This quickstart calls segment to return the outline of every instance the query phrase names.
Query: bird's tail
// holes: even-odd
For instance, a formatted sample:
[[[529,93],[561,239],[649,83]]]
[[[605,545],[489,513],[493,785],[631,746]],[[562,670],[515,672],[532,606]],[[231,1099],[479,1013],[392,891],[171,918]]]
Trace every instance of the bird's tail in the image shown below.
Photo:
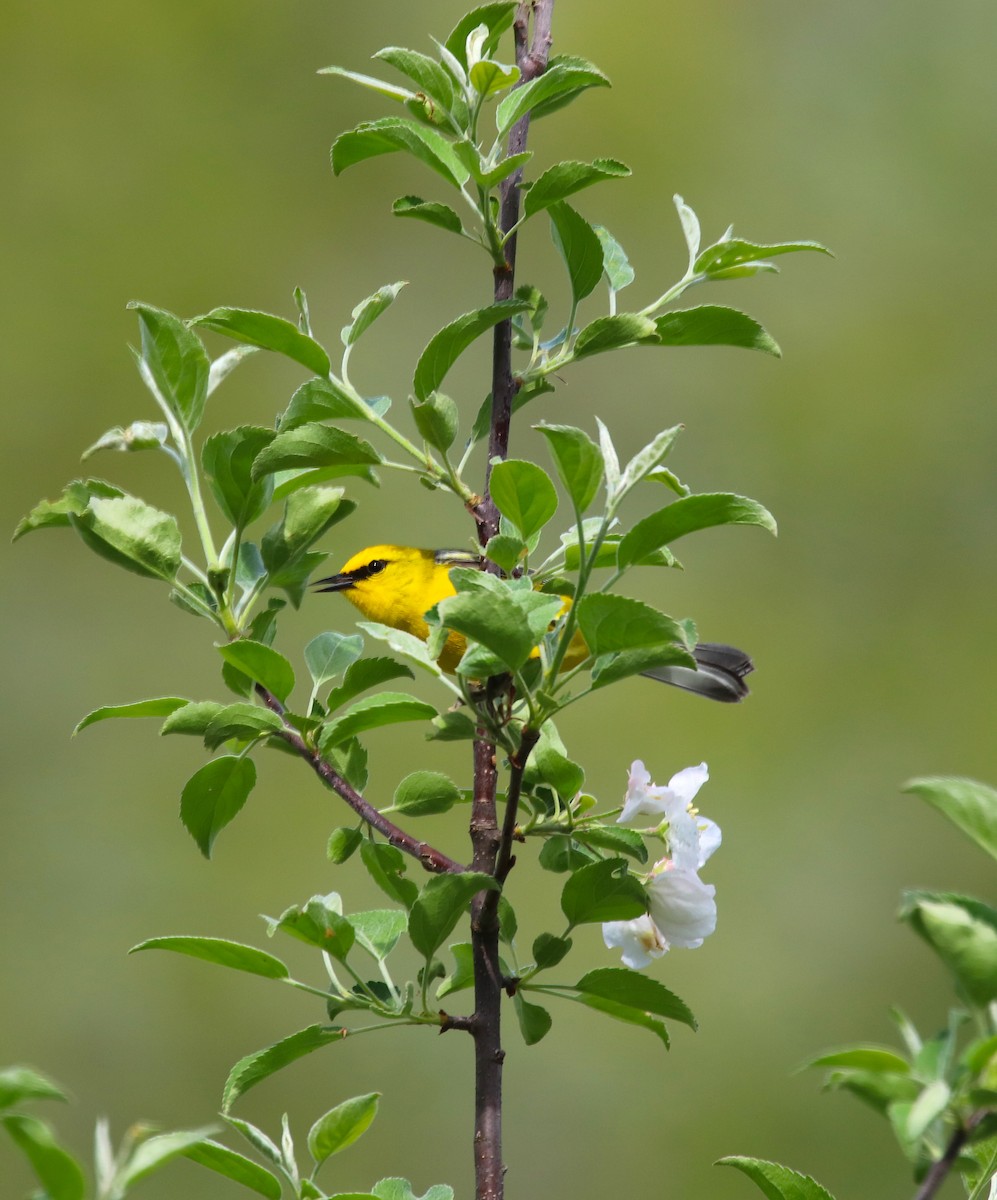
[[[700,694],[708,698],[722,702],[739,702],[749,693],[743,678],[755,668],[750,657],[742,651],[730,645],[706,642],[697,644],[692,653],[697,663],[697,669],[681,666],[662,666],[642,673],[649,677]]]

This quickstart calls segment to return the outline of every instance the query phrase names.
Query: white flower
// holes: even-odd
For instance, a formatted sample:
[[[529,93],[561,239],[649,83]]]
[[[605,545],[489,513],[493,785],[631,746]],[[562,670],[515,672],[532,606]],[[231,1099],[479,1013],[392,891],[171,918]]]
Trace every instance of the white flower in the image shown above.
[[[623,964],[635,970],[645,966],[672,947],[697,948],[716,927],[715,887],[700,880],[698,872],[721,843],[721,831],[714,822],[696,813],[691,804],[708,776],[707,764],[686,768],[673,776],[666,788],[654,785],[642,761],[632,763],[625,802],[618,823],[627,824],[639,816],[658,818],[667,829],[668,855],[656,863],[647,880],[649,913],[630,921],[607,922],[602,926],[606,947],[621,949]]]
[[[648,965],[653,959],[661,956],[669,949],[660,932],[647,914],[632,920],[604,923],[602,928],[604,941],[608,949],[618,948],[622,950],[622,962],[630,969],[639,969]]]

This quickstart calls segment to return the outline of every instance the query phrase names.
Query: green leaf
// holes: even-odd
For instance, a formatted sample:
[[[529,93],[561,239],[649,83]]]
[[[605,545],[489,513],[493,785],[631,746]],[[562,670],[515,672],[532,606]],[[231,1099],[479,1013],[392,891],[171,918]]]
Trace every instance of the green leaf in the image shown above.
[[[921,891],[905,892],[899,915],[929,944],[955,976],[969,1000],[977,1006],[983,1006],[997,998],[997,911],[977,900],[956,894]]]
[[[375,1184],[372,1193],[372,1200],[454,1200],[454,1190],[447,1185],[439,1184],[430,1187],[422,1197],[415,1197],[411,1184],[407,1180],[398,1178],[386,1178]],[[334,1196],[331,1200],[339,1200]]]
[[[415,100],[415,95],[411,90],[393,85],[376,78],[333,65],[319,70],[317,73],[335,75],[348,79],[379,94],[402,103]]]
[[[269,478],[259,479],[252,474],[254,460],[275,437],[273,430],[251,426],[242,426],[233,430],[214,434],[206,440],[202,452],[202,462],[206,478],[223,513],[240,530],[261,515],[269,505],[273,490],[273,480]]]
[[[355,828],[337,828],[330,836],[327,847],[327,858],[338,865],[346,862],[361,844],[363,836],[360,830]]]
[[[603,269],[612,292],[619,292],[634,282],[635,274],[621,245],[604,226],[597,224],[593,228],[600,241],[603,253]]]
[[[287,408],[280,418],[278,424],[279,432],[284,433],[308,423],[345,419],[368,419],[371,410],[377,415],[383,415],[390,405],[386,397],[367,401],[365,407],[335,381],[331,379],[314,378],[305,382],[293,394]]]
[[[358,1140],[376,1118],[380,1093],[374,1092],[349,1099],[328,1111],[313,1124],[308,1135],[308,1148],[316,1164],[320,1164]]]
[[[621,569],[633,565],[654,551],[691,532],[722,525],[756,525],[774,534],[777,530],[776,522],[769,511],[755,501],[737,495],[721,493],[691,495],[677,500],[640,521],[623,537],[618,549],[618,563]]]
[[[16,1114],[10,1114],[0,1119],[12,1139],[28,1159],[39,1181],[45,1190],[47,1200],[83,1200],[86,1188],[83,1172],[76,1160],[56,1142],[53,1133],[45,1123],[31,1116]]]
[[[450,110],[454,103],[454,87],[452,78],[446,70],[435,60],[421,53],[401,47],[389,46],[378,51],[371,57],[386,62],[415,82],[419,91],[434,100],[445,109]]]
[[[728,1156],[717,1160],[716,1165],[726,1165],[739,1170],[756,1184],[767,1200],[833,1200],[832,1196],[814,1180],[779,1164],[758,1159],[740,1156]]]
[[[597,318],[579,332],[572,346],[572,354],[576,360],[596,354],[637,344],[659,344],[659,334],[656,322],[640,314],[625,313]]]
[[[169,428],[165,423],[136,420],[127,428],[116,426],[106,432],[80,456],[84,461],[100,450],[111,450],[119,452],[135,452],[150,449],[158,449],[163,447],[169,438]]]
[[[452,186],[460,188],[468,178],[468,172],[456,155],[449,141],[433,129],[407,118],[388,117],[371,122],[364,122],[336,138],[331,151],[331,163],[334,174],[338,176],[349,167],[371,158],[402,150],[411,155],[443,177]],[[325,371],[316,371],[317,375],[328,373],[328,366]]]
[[[421,816],[445,812],[462,799],[462,793],[455,783],[444,774],[432,771],[416,771],[406,776],[399,784],[394,794],[393,805],[395,810],[410,816]]]
[[[455,964],[454,969],[443,979],[436,992],[437,1000],[449,995],[474,986],[473,946],[469,943],[458,943],[450,946],[449,949],[454,958]]]
[[[609,79],[592,64],[576,58],[559,60],[552,60],[544,73],[515,90],[499,104],[496,113],[496,121],[500,137],[504,136],[522,116],[559,98],[576,95],[585,89],[594,86],[609,87]]]
[[[404,877],[407,863],[402,853],[392,846],[365,840],[361,846],[361,858],[372,879],[390,898],[403,904],[407,909],[411,908],[419,893],[418,885]]]
[[[564,873],[576,871],[594,861],[597,857],[583,847],[571,837],[563,834],[556,834],[546,838],[538,857],[538,863],[545,870],[555,873]]]
[[[240,811],[256,781],[256,767],[251,759],[226,755],[212,760],[199,769],[187,782],[181,796],[181,819],[205,857],[210,858],[213,843],[217,835]]]
[[[517,1018],[524,1041],[526,1045],[533,1045],[540,1041],[550,1030],[553,1021],[547,1010],[540,1006],[526,1001],[521,988],[515,994],[513,1000]]]
[[[576,606],[578,625],[593,656],[598,657],[607,653],[656,646],[665,643],[685,644],[685,632],[677,622],[640,601],[616,595],[592,593],[583,597]]]
[[[296,468],[315,468],[345,465],[371,465],[383,461],[379,453],[366,441],[348,432],[329,425],[309,422],[278,433],[257,457],[253,465],[253,479],[259,479],[273,472]]]
[[[373,323],[394,301],[401,290],[406,285],[406,281],[399,281],[389,285],[385,285],[356,305],[351,314],[352,322],[342,331],[342,339],[345,346],[352,346]]]
[[[121,497],[125,494],[119,489],[99,479],[73,480],[66,486],[62,494],[56,501],[41,501],[17,525],[12,540],[15,541],[26,534],[42,528],[70,528],[70,514],[81,514],[87,507],[93,495],[106,498]]]
[[[492,499],[501,514],[514,524],[521,537],[526,541],[539,532],[557,510],[557,493],[547,473],[534,463],[523,460],[507,459],[494,464],[490,477],[489,488]]]
[[[541,933],[534,941],[532,947],[533,956],[538,968],[547,969],[556,966],[565,958],[572,946],[572,939],[559,937],[548,933]]]
[[[173,415],[189,433],[200,424],[208,392],[210,360],[199,338],[175,314],[138,302],[131,302],[128,307],[135,310],[139,318],[142,350],[141,361],[145,381]]]
[[[441,621],[448,627],[479,643],[492,653],[508,669],[515,670],[523,665],[562,605],[560,597],[545,596],[539,593],[517,591],[504,587],[502,591],[465,592],[441,601],[438,606]]]
[[[936,1119],[946,1111],[952,1098],[952,1089],[943,1079],[935,1079],[926,1086],[911,1107],[906,1120],[906,1134],[909,1141],[915,1142],[923,1136]]]
[[[307,487],[287,497],[284,516],[280,524],[267,532],[260,543],[264,563],[276,584],[284,586],[283,580],[296,569],[298,564],[310,560],[305,552],[319,537],[352,513],[357,505],[345,499],[342,488]],[[317,555],[316,563],[322,561],[325,555]]]
[[[238,640],[217,647],[224,660],[237,670],[248,676],[268,690],[281,702],[285,702],[293,689],[295,681],[293,669],[287,659],[272,648],[261,643],[248,640]]]
[[[253,703],[235,703],[224,707],[212,718],[204,732],[205,746],[212,751],[230,739],[251,742],[270,735],[284,733],[285,725],[276,713]]]
[[[498,534],[490,538],[485,548],[485,554],[488,559],[501,567],[507,574],[511,574],[525,559],[529,552],[529,547],[521,538],[508,534]]]
[[[14,1106],[26,1101],[38,1099],[53,1099],[66,1102],[68,1098],[58,1085],[40,1072],[25,1066],[14,1066],[0,1070],[0,1109]]]
[[[513,86],[520,79],[520,72],[517,66],[500,64],[488,59],[481,59],[472,66],[469,73],[469,83],[482,97],[488,97]]]
[[[446,682],[446,677],[436,661],[430,654],[424,641],[409,633],[375,622],[358,622],[357,626],[371,637],[384,642],[395,652],[409,659],[442,681]]]
[[[671,643],[661,643],[648,647],[612,653],[598,658],[592,667],[593,691],[620,680],[664,666],[677,665],[697,669],[696,660],[684,647]]]
[[[643,915],[647,908],[646,896],[642,886],[635,876],[629,874],[626,862],[621,859],[607,859],[584,866],[572,874],[566,882],[561,897],[561,908],[571,925],[630,919]]]
[[[643,1028],[654,1034],[662,1043],[667,1051],[670,1047],[670,1040],[667,1028],[663,1021],[649,1015],[642,1010],[594,995],[582,993],[572,996],[562,993],[558,993],[592,1010],[600,1012],[622,1022]]]
[[[679,425],[661,431],[653,437],[651,441],[635,454],[622,471],[617,487],[608,489],[618,498],[622,497],[655,471],[668,455],[683,427]],[[604,458],[607,457],[607,448],[603,445]],[[603,429],[600,421],[600,435]]]
[[[678,1021],[696,1030],[697,1023],[692,1013],[682,1000],[658,981],[634,971],[623,968],[600,968],[587,973],[574,985],[579,992],[611,1001],[655,1015]]]
[[[699,220],[694,210],[686,204],[681,196],[676,194],[673,199],[682,227],[689,254],[689,261],[690,273],[694,272],[694,265],[699,253],[701,241],[701,229]]]
[[[233,1068],[225,1084],[222,1103],[223,1113],[227,1114],[235,1103],[245,1092],[271,1075],[299,1058],[327,1045],[344,1040],[345,1030],[335,1027],[313,1025],[243,1058]]]
[[[655,319],[660,344],[666,346],[711,345],[726,345],[759,350],[780,358],[781,351],[776,342],[759,323],[741,311],[723,306],[704,305],[666,313]]]
[[[552,238],[565,263],[569,277],[573,299],[575,304],[591,293],[599,283],[603,273],[603,255],[602,246],[592,226],[563,200],[552,205],[548,208],[552,225]],[[519,94],[531,85],[526,85],[515,94]]]
[[[332,679],[337,678],[354,665],[363,651],[363,639],[359,634],[347,635],[332,631],[317,634],[305,647],[304,654],[306,665],[316,690]]]
[[[246,1157],[211,1139],[205,1139],[183,1150],[183,1156],[198,1164],[215,1172],[270,1200],[281,1200],[283,1186],[274,1175],[258,1164]]]
[[[609,850],[617,854],[624,853],[644,864],[648,859],[648,850],[641,835],[636,830],[626,829],[615,826],[584,825],[575,827],[575,837],[581,844]]]
[[[201,1129],[190,1131],[175,1131],[148,1137],[137,1145],[116,1177],[115,1181],[122,1196],[134,1185],[177,1158],[185,1155],[190,1148],[203,1142],[209,1130]]]
[[[401,936],[407,930],[407,913],[396,909],[380,909],[351,914],[350,921],[355,930],[357,942],[379,961],[383,961],[395,947]]]
[[[426,201],[417,196],[407,195],[394,200],[391,212],[396,216],[418,219],[438,227],[452,233],[461,234],[463,230],[461,219],[453,209],[443,203]]]
[[[825,1053],[807,1063],[808,1067],[844,1068],[860,1070],[875,1073],[890,1073],[907,1074],[911,1070],[908,1062],[895,1052],[887,1048],[871,1045],[857,1045]]]
[[[445,48],[458,62],[463,69],[467,69],[466,45],[467,37],[483,23],[490,33],[482,46],[482,53],[486,55],[493,53],[501,34],[512,25],[517,4],[508,2],[493,2],[476,7],[462,17],[448,36],[444,44]]]
[[[524,215],[529,217],[574,193],[582,189],[607,179],[628,177],[632,172],[625,164],[610,158],[599,158],[590,163],[571,161],[560,162],[546,169],[527,191],[524,203]]]
[[[308,368],[314,375],[329,376],[331,366],[327,352],[321,345],[286,319],[260,311],[221,307],[193,319],[192,324],[202,326],[239,342],[282,354]]]
[[[395,678],[413,678],[413,672],[406,666],[389,657],[374,657],[359,660],[348,667],[342,684],[331,691],[327,699],[326,706],[330,713],[364,691]]]
[[[144,577],[173,581],[181,565],[181,538],[176,519],[135,497],[124,496],[112,498],[92,497],[87,508],[78,514],[69,513],[70,522],[90,548],[108,560]]]
[[[458,410],[456,404],[450,397],[438,392],[433,392],[423,402],[411,401],[411,410],[419,433],[428,444],[444,453],[448,451],[456,438],[458,426]]]
[[[473,740],[476,738],[476,724],[467,714],[458,712],[447,712],[441,714],[432,721],[433,731],[427,734],[427,740],[448,741]]]
[[[340,716],[324,725],[319,736],[319,747],[324,754],[328,749],[339,745],[365,731],[403,722],[428,719],[437,716],[437,709],[428,703],[406,693],[384,692],[361,699],[353,704]]]
[[[185,703],[170,713],[160,729],[160,734],[185,734],[203,737],[211,722],[226,707],[217,701],[198,701]]]
[[[768,245],[734,238],[723,240],[708,247],[695,259],[694,272],[715,279],[735,278],[739,275],[754,273],[748,267],[755,266],[759,261],[783,254],[799,251],[815,251],[834,257],[828,249],[819,243],[809,240]]]
[[[339,961],[344,961],[355,943],[355,932],[349,920],[342,915],[340,897],[335,892],[327,896],[314,896],[302,906],[294,905],[286,909],[278,919],[269,921],[269,931],[271,935],[281,929],[301,941],[319,948]]]
[[[417,398],[423,402],[433,392],[438,390],[446,375],[457,359],[478,337],[497,324],[526,309],[528,305],[520,300],[506,300],[462,315],[439,331],[430,341],[422,352],[415,370],[413,386]]]
[[[584,431],[572,426],[542,423],[533,427],[545,436],[560,479],[567,490],[577,511],[582,513],[593,500],[602,482],[603,474],[603,462],[600,450]]]
[[[499,885],[493,876],[480,872],[468,871],[460,874],[436,875],[428,881],[413,904],[409,916],[409,937],[416,950],[429,960],[453,930],[474,896],[484,890],[499,890]]]
[[[185,699],[177,697],[163,697],[115,706],[104,706],[90,712],[77,724],[73,731],[74,735],[91,725],[109,719],[167,716],[190,703]]]
[[[910,780],[902,787],[904,792],[918,795],[945,816],[993,858],[997,858],[997,790],[975,780],[955,777],[927,777]]]
[[[488,167],[475,146],[466,141],[457,141],[454,146],[455,151],[475,182],[486,191],[495,187],[503,180],[530,161],[533,156],[532,151],[526,151],[501,158],[496,165]]]
[[[584,769],[577,763],[568,758],[562,745],[550,738],[542,735],[530,758],[530,764],[541,780],[551,786],[563,800],[570,801],[582,788],[585,778]],[[542,728],[545,732],[550,726],[550,721]]]
[[[266,952],[240,943],[212,937],[180,936],[166,936],[146,940],[131,948],[130,953],[153,949],[167,950],[187,955],[229,968],[272,979],[284,979],[289,977],[289,970],[282,961]]]

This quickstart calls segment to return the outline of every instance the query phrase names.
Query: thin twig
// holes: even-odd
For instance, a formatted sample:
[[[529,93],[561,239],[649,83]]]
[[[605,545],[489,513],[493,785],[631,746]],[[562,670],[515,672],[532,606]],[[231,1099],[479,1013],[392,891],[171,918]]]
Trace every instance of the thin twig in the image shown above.
[[[310,747],[295,728],[287,721],[285,708],[275,696],[258,683],[255,690],[266,706],[284,721],[284,729],[276,734],[308,763],[323,782],[340,796],[362,820],[378,832],[393,846],[414,858],[430,873],[462,873],[466,868],[436,848],[415,838],[393,823],[356,791],[319,752]]]
[[[972,1132],[987,1114],[986,1110],[980,1110],[974,1114],[954,1131],[941,1158],[936,1161],[932,1166],[915,1195],[914,1200],[931,1200],[945,1180]]]

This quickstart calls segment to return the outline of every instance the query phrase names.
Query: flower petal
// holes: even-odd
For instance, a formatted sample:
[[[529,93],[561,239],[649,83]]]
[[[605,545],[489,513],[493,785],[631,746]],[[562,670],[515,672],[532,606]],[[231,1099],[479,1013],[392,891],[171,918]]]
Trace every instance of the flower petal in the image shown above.
[[[632,763],[629,774],[627,791],[622,812],[617,819],[617,824],[626,824],[633,821],[641,814],[656,816],[665,812],[665,800],[668,796],[667,789],[657,787],[652,783],[650,775],[642,761],[637,760]]]
[[[709,779],[708,765],[704,762],[697,766],[687,767],[675,774],[669,781],[668,788],[681,802],[683,807],[688,807],[695,798],[703,784]]]
[[[699,846],[699,856],[697,866],[701,868],[721,844],[722,836],[720,828],[717,824],[708,818],[700,816],[696,818],[698,830]]]
[[[666,864],[666,868],[652,878],[647,886],[651,920],[669,944],[686,948],[697,948],[716,927],[715,887],[704,883],[694,871]]]
[[[602,927],[604,941],[608,949],[619,948],[622,952],[622,963],[632,969],[639,969],[648,965],[655,958],[661,957],[668,949],[667,943],[649,916],[645,915],[631,920],[604,923]]]

